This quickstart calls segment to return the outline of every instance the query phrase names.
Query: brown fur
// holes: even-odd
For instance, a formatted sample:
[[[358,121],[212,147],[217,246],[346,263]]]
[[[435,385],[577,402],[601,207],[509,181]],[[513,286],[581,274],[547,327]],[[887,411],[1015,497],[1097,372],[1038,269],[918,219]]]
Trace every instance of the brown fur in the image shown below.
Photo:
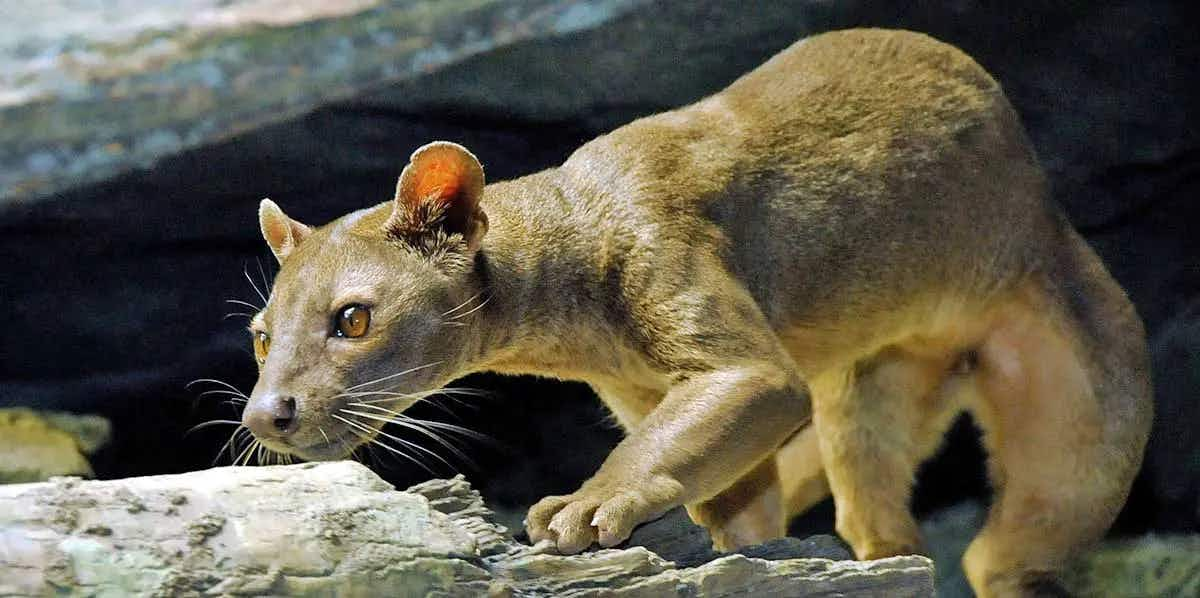
[[[300,424],[289,437],[264,439],[271,448],[314,459],[340,457],[363,436],[332,418],[344,404],[343,390],[393,372],[428,365],[387,383],[393,392],[421,392],[478,369],[589,382],[628,432],[597,473],[575,493],[543,499],[528,514],[529,535],[568,553],[624,540],[635,525],[683,503],[723,549],[783,535],[788,517],[833,493],[839,531],[862,559],[918,551],[921,540],[907,506],[915,468],[937,448],[954,415],[969,409],[983,427],[997,496],[987,523],[963,559],[972,586],[981,596],[1029,594],[1053,578],[1064,560],[1104,532],[1122,504],[1141,459],[1151,412],[1143,331],[1127,298],[1047,196],[1045,179],[1015,114],[998,86],[969,56],[925,36],[901,31],[853,30],[814,36],[792,46],[720,93],[684,108],[636,121],[581,147],[560,167],[471,192],[442,193],[450,207],[436,213],[418,197],[401,197],[311,231],[264,202],[263,232],[283,265],[269,304],[253,325],[274,338],[252,400],[277,392],[296,397]],[[373,306],[372,330],[362,339],[328,339],[329,314],[349,301]],[[452,173],[478,165],[465,149],[438,144]],[[479,309],[449,326],[446,314],[461,304]],[[391,405],[400,411],[414,400],[398,396]]]

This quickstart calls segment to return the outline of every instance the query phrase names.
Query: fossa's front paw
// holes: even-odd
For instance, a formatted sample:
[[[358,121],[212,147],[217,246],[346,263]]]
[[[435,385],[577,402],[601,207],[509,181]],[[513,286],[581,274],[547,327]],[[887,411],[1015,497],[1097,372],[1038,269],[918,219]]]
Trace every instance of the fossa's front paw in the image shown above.
[[[535,543],[545,540],[552,540],[561,554],[579,553],[597,542],[604,547],[611,547],[627,539],[635,526],[655,518],[678,504],[681,487],[676,481],[660,477],[644,484],[608,484],[589,481],[578,491],[569,495],[546,497],[531,507],[526,520],[527,532],[531,541]]]

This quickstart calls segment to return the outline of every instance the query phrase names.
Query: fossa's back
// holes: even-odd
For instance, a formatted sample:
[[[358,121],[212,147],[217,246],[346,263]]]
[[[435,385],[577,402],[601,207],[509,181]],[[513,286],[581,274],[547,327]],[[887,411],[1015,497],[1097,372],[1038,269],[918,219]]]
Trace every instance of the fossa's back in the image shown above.
[[[968,299],[1015,282],[1033,269],[1057,234],[1056,208],[1044,200],[1044,180],[1016,116],[996,82],[969,57],[953,47],[917,33],[887,30],[855,30],[821,35],[798,42],[717,94],[685,108],[639,120],[583,146],[560,170],[577,185],[592,188],[607,201],[634,204],[626,210],[636,218],[607,222],[614,227],[647,226],[670,222],[653,238],[664,268],[680,262],[669,250],[674,237],[683,251],[719,251],[732,271],[742,278],[779,328],[828,318],[843,310],[842,300],[848,292],[860,298],[853,315],[861,320],[884,308],[892,320],[896,309],[939,290]]]

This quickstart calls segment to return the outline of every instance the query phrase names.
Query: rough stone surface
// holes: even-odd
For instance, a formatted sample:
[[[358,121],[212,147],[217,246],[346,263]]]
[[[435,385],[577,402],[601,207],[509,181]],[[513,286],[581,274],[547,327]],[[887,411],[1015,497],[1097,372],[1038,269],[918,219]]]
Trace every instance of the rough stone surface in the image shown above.
[[[85,455],[95,452],[107,442],[111,433],[108,421],[96,416],[77,415],[60,412],[39,412],[22,408],[0,409],[0,484],[43,481],[55,476],[91,476],[93,471]]]
[[[714,560],[724,555],[713,550],[711,538],[707,530],[693,523],[683,508],[675,508],[657,520],[642,525],[634,530],[627,544],[633,546],[642,546],[681,567],[694,566]],[[734,552],[747,557],[770,560],[777,560],[793,558],[817,558],[833,560],[851,560],[853,556],[849,550],[838,538],[828,535],[814,535],[803,539],[790,537],[773,540],[762,544],[743,548]]]
[[[96,181],[171,154],[304,111],[380,83],[420,75],[473,54],[529,38],[564,34],[598,25],[639,4],[641,0],[354,0],[349,2],[261,0],[189,0],[169,3],[141,0],[94,3],[52,1],[7,3],[0,24],[0,202],[33,198],[83,182]]]
[[[249,468],[221,468],[187,474],[95,482],[60,477],[47,483],[0,486],[0,595],[37,596],[53,593],[82,594],[197,595],[203,594],[449,596],[691,596],[765,595],[776,596],[929,596],[932,591],[932,564],[924,557],[898,557],[867,562],[806,558],[767,560],[738,554],[721,556],[693,568],[680,568],[641,546],[560,556],[518,543],[492,521],[478,494],[462,479],[434,480],[400,493],[357,462]]]

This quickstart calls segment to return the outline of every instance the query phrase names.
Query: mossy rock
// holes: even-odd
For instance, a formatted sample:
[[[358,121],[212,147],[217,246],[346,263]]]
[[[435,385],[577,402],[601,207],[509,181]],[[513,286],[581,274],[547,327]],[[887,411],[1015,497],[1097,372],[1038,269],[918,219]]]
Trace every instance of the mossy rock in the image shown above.
[[[76,476],[91,477],[93,473],[85,454],[93,452],[106,444],[111,434],[110,423],[103,418],[91,415],[77,415],[60,412],[40,412],[23,408],[0,409],[0,452],[4,457],[0,462],[0,484],[44,481],[55,476]]]
[[[1200,535],[1177,535],[1173,536],[1148,536],[1131,540],[1106,542],[1068,570],[1065,583],[1076,596],[1102,598],[1119,597],[1200,596]]]

